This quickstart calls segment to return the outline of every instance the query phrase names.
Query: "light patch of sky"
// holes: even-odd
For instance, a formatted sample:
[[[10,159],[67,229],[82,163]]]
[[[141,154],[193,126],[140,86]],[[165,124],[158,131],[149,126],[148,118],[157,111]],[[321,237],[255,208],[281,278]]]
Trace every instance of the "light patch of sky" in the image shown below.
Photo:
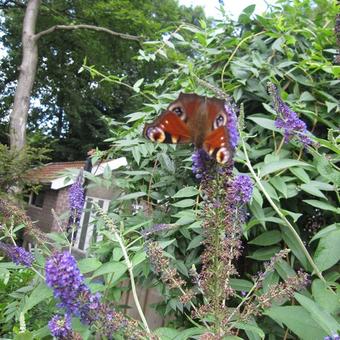
[[[274,4],[276,0],[226,0],[221,2],[225,4],[221,6],[223,6],[226,13],[230,15],[232,19],[237,19],[240,14],[242,13],[243,9],[252,4],[256,5],[255,9],[255,13],[258,14],[265,12],[269,4]],[[179,0],[179,4],[187,6],[187,7],[192,6],[202,6],[204,9],[207,16],[216,19],[220,19],[222,16],[220,10],[220,5],[221,7],[220,1],[216,0]]]

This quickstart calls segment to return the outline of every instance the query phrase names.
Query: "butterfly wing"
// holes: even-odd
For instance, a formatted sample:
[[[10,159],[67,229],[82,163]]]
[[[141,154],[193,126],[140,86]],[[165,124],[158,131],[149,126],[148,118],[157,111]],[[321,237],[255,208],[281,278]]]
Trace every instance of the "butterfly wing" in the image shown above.
[[[144,128],[144,136],[152,141],[160,143],[169,143],[173,144],[180,143],[191,143],[191,138],[189,130],[187,124],[176,115],[176,113],[167,110],[158,117],[154,122],[150,124],[146,124]]]
[[[193,94],[185,94],[181,93],[177,99],[168,106],[167,110],[160,115],[154,122],[145,126],[144,131],[144,136],[152,141],[162,143],[170,143],[174,144],[181,143],[189,143],[193,142],[193,126],[195,126],[195,117],[203,97]]]
[[[210,130],[205,137],[203,144],[203,147],[207,153],[215,158],[217,162],[223,164],[228,162],[232,158],[233,152],[229,140],[229,133],[227,127],[227,114],[224,107],[224,101],[216,98],[208,98],[206,104],[206,108],[209,120]]]

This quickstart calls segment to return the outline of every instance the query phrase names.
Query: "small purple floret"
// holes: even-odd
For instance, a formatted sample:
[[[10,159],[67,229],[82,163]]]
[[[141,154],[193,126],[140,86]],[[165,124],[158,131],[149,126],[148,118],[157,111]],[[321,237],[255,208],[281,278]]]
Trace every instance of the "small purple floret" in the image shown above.
[[[46,281],[47,285],[53,288],[55,298],[57,298],[61,300],[60,306],[66,309],[66,313],[78,315],[80,314],[79,307],[79,297],[81,293],[87,292],[88,289],[84,283],[84,279],[77,266],[76,261],[72,255],[67,252],[53,254],[46,263],[45,267],[46,275]]]
[[[204,149],[198,149],[196,150],[195,150],[192,156],[193,165],[192,166],[192,170],[195,175],[196,179],[201,179],[206,176],[207,176],[209,168],[208,170],[207,162],[212,159]]]
[[[69,203],[71,215],[74,219],[74,221],[78,221],[80,217],[83,209],[84,203],[84,189],[82,184],[83,178],[82,170],[78,176],[76,182],[70,187],[69,192]]]
[[[237,175],[233,180],[229,189],[230,199],[231,202],[239,204],[243,204],[248,203],[251,199],[253,191],[253,184],[249,176],[245,175]]]
[[[58,339],[64,339],[68,338],[72,336],[71,322],[71,318],[69,315],[65,315],[64,317],[60,315],[56,315],[48,322],[48,326],[51,332],[51,335],[57,338]]]
[[[284,138],[285,144],[294,138],[294,137],[306,147],[313,144],[312,140],[307,136],[308,131],[306,125],[304,121],[300,119],[294,111],[290,109],[288,105],[284,103],[279,94],[278,90],[274,84],[270,83],[268,87],[270,94],[271,94],[275,109],[278,115],[275,121],[275,126],[278,128],[283,129],[284,133]]]
[[[235,112],[233,108],[230,104],[225,103],[224,107],[227,114],[227,127],[229,134],[230,141],[229,139],[229,141],[231,146],[234,151],[238,143],[239,137],[239,135],[237,127],[237,117]]]
[[[0,242],[0,250],[2,250],[15,264],[19,265],[23,265],[27,267],[31,267],[33,262],[35,259],[33,255],[29,252],[24,249],[24,248],[12,245],[7,244],[2,242]]]

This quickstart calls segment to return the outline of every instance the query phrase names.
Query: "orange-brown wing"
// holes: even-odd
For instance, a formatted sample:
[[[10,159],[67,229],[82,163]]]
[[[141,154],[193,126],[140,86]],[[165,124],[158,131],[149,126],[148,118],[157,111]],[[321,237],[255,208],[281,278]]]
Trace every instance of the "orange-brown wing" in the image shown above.
[[[204,140],[203,147],[207,153],[215,158],[217,162],[223,164],[229,161],[232,157],[233,152],[230,146],[229,139],[229,135],[226,126],[221,126],[209,133]]]
[[[144,128],[144,136],[152,141],[160,143],[169,143],[173,144],[182,143],[191,143],[191,136],[187,124],[181,119],[174,112],[168,111],[164,111],[152,124],[146,124]]]
[[[203,147],[211,156],[215,157],[216,161],[222,164],[226,163],[232,158],[233,152],[229,140],[229,133],[227,127],[227,114],[224,107],[224,101],[216,98],[207,99],[206,108],[209,117],[209,121],[211,125],[211,130],[206,136],[203,143]]]

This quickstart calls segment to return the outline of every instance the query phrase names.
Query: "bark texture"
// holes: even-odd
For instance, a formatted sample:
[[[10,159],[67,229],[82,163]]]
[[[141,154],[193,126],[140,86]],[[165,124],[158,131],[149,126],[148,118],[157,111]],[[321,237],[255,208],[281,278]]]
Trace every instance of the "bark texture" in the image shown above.
[[[21,150],[25,145],[26,141],[26,125],[30,102],[30,98],[37,68],[38,52],[37,40],[35,34],[36,23],[41,0],[29,0],[27,4],[23,25],[22,42],[23,53],[22,60],[19,70],[20,71],[16,90],[15,92],[13,108],[10,117],[10,141],[11,149]]]

